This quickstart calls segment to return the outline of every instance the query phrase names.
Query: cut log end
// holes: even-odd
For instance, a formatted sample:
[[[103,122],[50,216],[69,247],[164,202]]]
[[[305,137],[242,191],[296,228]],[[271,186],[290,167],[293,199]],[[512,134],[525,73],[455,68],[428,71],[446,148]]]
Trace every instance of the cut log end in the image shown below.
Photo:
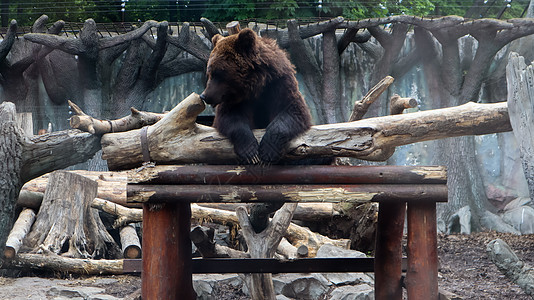
[[[126,247],[124,251],[124,258],[129,259],[133,259],[140,258],[141,256],[141,249],[139,246],[135,245],[130,245]]]
[[[4,251],[4,257],[7,259],[11,259],[15,258],[16,254],[16,250],[12,247],[8,246],[7,245]]]

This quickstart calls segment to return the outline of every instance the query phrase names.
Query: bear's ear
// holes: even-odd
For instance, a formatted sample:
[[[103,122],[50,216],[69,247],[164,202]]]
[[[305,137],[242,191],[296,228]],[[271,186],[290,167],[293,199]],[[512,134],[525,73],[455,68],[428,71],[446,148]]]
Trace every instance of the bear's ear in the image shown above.
[[[257,37],[255,32],[249,28],[245,28],[238,33],[238,36],[236,42],[236,48],[239,52],[244,53],[248,53],[253,50],[254,46],[255,46]]]
[[[212,39],[212,46],[215,47],[216,43],[224,37],[219,34],[217,34],[213,36]]]

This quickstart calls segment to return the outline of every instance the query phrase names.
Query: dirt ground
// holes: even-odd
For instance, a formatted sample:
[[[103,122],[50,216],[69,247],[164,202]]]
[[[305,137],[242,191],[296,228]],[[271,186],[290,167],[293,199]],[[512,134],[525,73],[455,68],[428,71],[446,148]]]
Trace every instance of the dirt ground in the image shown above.
[[[516,300],[531,299],[517,285],[510,282],[493,264],[486,253],[486,245],[493,239],[500,238],[506,242],[524,262],[534,266],[534,235],[526,235],[520,236],[491,232],[484,232],[468,235],[439,235],[438,246],[438,254],[440,263],[439,272],[439,287],[457,295],[464,299],[478,299],[491,300],[512,299]],[[140,288],[140,276],[102,276],[97,279],[108,278],[118,279],[109,284],[104,284],[93,277],[87,278],[70,276],[67,280],[72,281],[72,285],[96,286],[105,288],[105,294],[120,298],[123,298]],[[235,290],[221,291],[220,299],[233,299],[238,298],[243,299],[243,295],[237,295]],[[0,277],[0,285],[9,285],[13,278]],[[59,275],[32,274],[45,277],[66,278]],[[0,291],[0,299],[14,299],[6,297]]]
[[[440,235],[438,242],[438,255],[440,264],[439,271],[439,287],[451,292],[465,299],[482,299],[486,300],[495,299],[513,299],[517,300],[532,299],[521,290],[518,285],[511,283],[497,268],[491,261],[486,253],[486,245],[491,241],[497,238],[504,240],[514,251],[519,258],[529,265],[534,266],[534,235],[522,235],[522,236],[492,232],[482,232],[469,235]]]

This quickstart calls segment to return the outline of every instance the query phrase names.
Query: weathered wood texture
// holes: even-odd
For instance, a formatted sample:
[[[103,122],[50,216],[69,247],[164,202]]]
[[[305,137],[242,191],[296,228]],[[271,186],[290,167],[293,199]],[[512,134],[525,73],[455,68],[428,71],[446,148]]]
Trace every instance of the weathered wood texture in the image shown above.
[[[192,300],[197,298],[192,286],[191,251],[191,242],[189,237],[191,212],[189,203],[159,205],[155,204],[145,204],[143,210],[143,262],[142,285],[142,299],[183,299]]]
[[[5,258],[10,259],[14,258],[17,253],[20,249],[22,245],[23,240],[29,231],[32,225],[35,220],[35,213],[33,209],[26,208],[28,209],[23,209],[9,234],[4,252]]]
[[[268,167],[252,166],[218,165],[203,166],[199,165],[183,165],[143,167],[125,172],[129,184],[193,184],[219,185],[238,184],[362,184],[442,184],[447,183],[447,175],[446,168],[441,166],[333,166],[325,165],[303,166],[272,166]]]
[[[134,108],[131,108],[131,115],[115,120],[110,120],[108,121],[96,119],[84,113],[75,103],[68,101],[74,113],[74,114],[70,119],[70,126],[75,129],[79,129],[83,131],[98,135],[115,132],[121,132],[140,128],[147,125],[152,125],[161,119],[165,115],[156,113],[140,111]]]
[[[248,245],[248,252],[251,258],[272,258],[291,221],[293,213],[297,205],[296,203],[286,203],[277,211],[264,230],[258,233],[254,229],[246,210],[244,207],[238,207],[236,213],[242,228],[243,235]],[[274,300],[276,296],[274,290],[271,273],[259,274],[248,274],[245,281],[249,290],[253,300]]]
[[[335,240],[314,232],[307,228],[291,223],[290,223],[285,236],[291,243],[297,247],[304,245],[309,248],[309,256],[313,257],[321,245],[330,244],[343,248],[348,248],[349,246],[350,240],[342,239]],[[191,204],[193,215],[200,220],[210,220],[213,222],[225,225],[228,224],[239,225],[239,222],[236,213],[228,211],[202,207],[196,204]]]
[[[21,156],[23,149],[23,135],[22,131],[16,124],[16,112],[14,104],[9,102],[4,102],[0,104],[0,169],[2,170],[0,173],[0,196],[0,245],[5,245],[9,233],[13,225],[15,201],[23,182],[20,176],[20,172],[24,161]]]
[[[57,254],[61,254],[68,257],[81,258],[115,258],[119,257],[120,250],[102,223],[97,211],[90,206],[97,193],[97,182],[68,171],[56,171],[50,175],[49,181],[45,192],[42,204],[37,215],[35,223],[24,242],[29,247],[36,250],[45,249]]]
[[[272,202],[347,202],[364,203],[374,201],[391,201],[417,199],[421,200],[447,202],[447,186],[443,184],[423,184],[419,185],[411,184],[395,184],[387,185],[373,184],[351,185],[331,185],[325,186],[320,184],[312,185],[302,185],[282,184],[280,185],[222,185],[218,186],[212,185],[128,185],[128,202],[194,202],[198,203],[207,202],[237,202],[241,203]]]
[[[296,159],[312,156],[345,156],[366,159],[385,149],[417,142],[455,136],[483,134],[507,131],[511,130],[506,103],[486,104],[469,103],[456,107],[368,119],[352,122],[313,126],[310,130],[290,143],[287,158]],[[200,163],[231,164],[237,162],[232,146],[227,139],[217,133],[214,128],[195,124],[196,116],[206,107],[197,94],[191,94],[158,122],[146,129],[147,143],[140,143],[142,130],[134,130],[126,132],[105,134],[102,139],[103,158],[107,160],[109,169],[114,170],[132,168],[140,165],[143,161],[143,147],[148,149],[150,161],[163,164]],[[253,133],[259,141],[262,137],[264,130],[257,130]]]
[[[11,268],[15,268],[29,270],[50,270],[62,273],[67,273],[87,275],[121,274],[124,274],[123,267],[123,260],[117,260],[99,259],[101,260],[90,259],[72,258],[60,256],[52,253],[45,254],[47,255],[39,254],[19,253],[15,259],[9,261],[6,267]]]
[[[525,65],[524,58],[515,53],[510,53],[509,60],[506,71],[507,78],[508,100],[510,119],[514,134],[518,142],[523,169],[528,184],[530,197],[534,198],[534,84],[534,64]]]
[[[122,227],[119,232],[120,236],[121,247],[124,258],[128,259],[141,258],[141,244],[135,228],[131,223]]]
[[[375,298],[378,300],[402,300],[402,285],[401,281],[402,271],[402,237],[404,226],[406,206],[406,202],[391,203],[385,202],[379,203],[379,211],[375,252],[375,257],[380,258],[375,260]]]
[[[408,226],[407,245],[408,264],[405,283],[408,297],[410,299],[438,299],[438,265],[437,242],[436,203],[426,203],[415,201],[407,203],[407,222]]]

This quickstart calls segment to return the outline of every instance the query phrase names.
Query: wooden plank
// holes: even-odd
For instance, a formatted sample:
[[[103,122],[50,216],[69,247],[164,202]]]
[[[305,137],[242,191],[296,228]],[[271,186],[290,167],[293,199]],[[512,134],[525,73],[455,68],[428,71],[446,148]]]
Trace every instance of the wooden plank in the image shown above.
[[[373,272],[374,268],[374,258],[369,257],[367,258],[305,258],[285,261],[281,261],[274,258],[251,259],[213,258],[198,258],[192,259],[192,271],[194,274],[229,273],[316,273],[339,272]],[[124,259],[123,265],[125,273],[138,273],[142,272],[142,259]],[[402,270],[406,271],[406,259],[402,259]]]
[[[153,168],[143,168],[139,170],[128,171],[128,183],[159,184],[210,184],[214,185],[231,184],[381,184],[445,184],[447,180],[446,168],[442,166],[334,166],[326,165],[304,166],[271,166],[267,167],[255,166],[215,165],[185,165],[181,166],[157,166]]]
[[[438,266],[437,243],[436,204],[427,202],[414,202],[408,204],[407,214],[408,228],[407,245],[408,263],[405,283],[407,291],[408,299],[438,299]]]
[[[447,202],[447,186],[442,184],[435,184],[411,185],[407,184],[389,185],[370,184],[360,185],[238,185],[137,185],[128,184],[127,189],[127,202],[190,202],[194,203],[213,202],[275,202],[279,201],[290,202],[358,202],[381,201],[400,201],[422,200]]]
[[[402,300],[402,286],[401,282],[402,270],[402,239],[406,208],[406,202],[380,202],[376,237],[375,260],[375,299],[380,300]]]

